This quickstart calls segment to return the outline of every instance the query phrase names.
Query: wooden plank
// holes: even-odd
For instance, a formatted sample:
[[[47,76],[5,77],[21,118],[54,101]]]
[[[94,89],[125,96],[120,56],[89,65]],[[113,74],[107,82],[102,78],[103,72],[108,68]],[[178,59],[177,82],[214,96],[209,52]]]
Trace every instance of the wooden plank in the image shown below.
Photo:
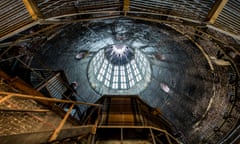
[[[57,130],[56,128],[49,140],[49,142],[54,141],[52,140],[56,140],[57,137],[65,123],[71,112],[75,104],[72,104],[69,109],[68,111],[65,115],[63,119],[60,123],[58,127],[57,126]]]
[[[217,18],[220,14],[224,7],[228,1],[229,0],[216,0],[213,6],[209,12],[207,17],[207,21],[212,24],[216,21]]]
[[[170,139],[168,134],[166,132],[165,135],[167,139],[169,144],[173,144],[172,143]]]
[[[42,19],[40,22],[40,24],[69,24],[79,22],[90,21],[94,20],[98,20],[111,19],[118,18],[121,16],[119,15],[115,15],[113,16],[105,16],[101,17],[89,18],[84,19],[68,20],[54,19],[50,18],[46,19]]]
[[[11,112],[34,112],[39,113],[43,112],[43,113],[51,111],[47,109],[0,109],[0,111]]]
[[[17,97],[29,99],[38,100],[46,102],[57,102],[68,103],[83,104],[83,105],[96,106],[98,107],[102,105],[98,104],[96,104],[83,102],[77,101],[78,102],[67,100],[63,100],[54,98],[50,98],[34,95],[28,95],[15,93],[5,92],[0,92],[0,94],[7,95],[11,95],[13,97]]]
[[[0,103],[2,103],[8,99],[12,97],[12,95],[10,94],[6,96],[1,99],[0,98]]]
[[[123,9],[125,17],[126,16],[128,11],[129,11],[129,9],[130,1],[128,0],[124,0]]]
[[[27,9],[33,20],[37,20],[43,17],[42,16],[42,15],[39,9],[38,8],[36,3],[32,0],[23,0],[24,3]]]

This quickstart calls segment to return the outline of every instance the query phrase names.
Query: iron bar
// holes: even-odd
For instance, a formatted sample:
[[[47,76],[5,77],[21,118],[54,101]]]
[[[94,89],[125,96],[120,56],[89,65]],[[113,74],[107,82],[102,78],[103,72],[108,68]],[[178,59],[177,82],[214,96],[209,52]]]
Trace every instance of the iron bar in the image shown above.
[[[41,100],[51,102],[69,103],[81,104],[85,105],[94,106],[98,107],[102,105],[98,104],[96,104],[83,102],[77,101],[63,100],[54,98],[50,98],[37,96],[28,95],[15,93],[5,92],[0,92],[0,96],[1,94],[4,95],[8,95],[6,96],[1,99],[0,98],[0,103],[6,99],[10,98],[11,97],[17,97],[30,99],[37,100]]]
[[[57,77],[61,74],[59,73],[57,73],[57,74],[48,80],[44,81],[44,84],[43,84],[36,88],[37,91],[39,91],[43,88],[47,86],[50,81],[56,77]]]
[[[26,55],[27,54],[23,54],[19,55],[11,57],[5,59],[1,59],[0,62],[0,63],[6,61],[16,58],[19,58]]]
[[[89,18],[84,19],[70,20],[65,21],[63,20],[53,20],[49,19],[43,20],[39,23],[44,24],[66,24],[78,22],[88,21],[95,20],[99,20],[110,19],[117,18],[121,17],[118,15],[114,15],[116,16],[105,16],[101,17]]]
[[[156,144],[156,141],[153,133],[151,128],[149,128],[152,139],[153,140],[153,144]]]
[[[11,112],[30,112],[41,113],[45,113],[51,111],[47,109],[2,109],[1,107],[0,111]]]
[[[2,103],[13,96],[14,95],[8,94],[6,94],[8,95],[0,99],[0,105]],[[0,93],[1,95],[1,91]]]
[[[49,142],[50,142],[56,139],[59,133],[64,125],[72,110],[75,104],[72,104],[68,110],[64,117],[57,128],[57,130],[56,128],[49,140]]]

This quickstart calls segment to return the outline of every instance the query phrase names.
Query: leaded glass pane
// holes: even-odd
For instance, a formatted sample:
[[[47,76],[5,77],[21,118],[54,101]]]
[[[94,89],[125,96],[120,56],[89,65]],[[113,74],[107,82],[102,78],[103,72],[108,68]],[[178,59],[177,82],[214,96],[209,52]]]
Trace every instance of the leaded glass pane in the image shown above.
[[[99,86],[104,86],[111,89],[118,90],[127,90],[132,88],[137,84],[141,82],[144,82],[145,78],[149,79],[150,66],[146,57],[138,50],[137,50],[130,52],[130,57],[128,57],[124,54],[126,54],[125,50],[130,49],[124,45],[115,45],[111,47],[114,51],[113,53],[109,52],[107,56],[106,54],[107,50],[106,52],[104,49],[99,50],[99,51],[93,58],[90,65],[92,68],[91,70],[95,77],[91,76],[91,78],[95,78],[94,84],[98,81],[100,82]],[[135,52],[134,56],[132,53]]]

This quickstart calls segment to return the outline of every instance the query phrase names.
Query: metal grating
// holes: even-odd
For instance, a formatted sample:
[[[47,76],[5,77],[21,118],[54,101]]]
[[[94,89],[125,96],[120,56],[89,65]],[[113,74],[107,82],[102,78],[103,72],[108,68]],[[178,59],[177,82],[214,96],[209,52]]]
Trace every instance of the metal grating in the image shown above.
[[[93,11],[102,10],[111,10],[113,8],[120,7],[122,4],[123,3],[118,0],[97,0],[99,1],[93,0],[84,0],[86,1],[82,1],[78,3],[76,4],[78,5],[76,5],[79,10],[81,11],[85,10],[83,11],[87,11],[91,10],[89,11],[95,10]]]
[[[65,13],[74,12],[74,0],[59,0],[57,1],[53,0],[55,1],[47,0],[35,0],[35,2],[36,2],[39,9],[44,18],[48,18],[53,16],[60,15]]]
[[[61,99],[63,94],[67,89],[65,85],[64,87],[64,84],[63,84],[60,76],[55,76],[57,77],[54,77],[51,79],[46,87],[48,90],[51,96],[51,97],[56,98],[57,98]]]
[[[36,1],[38,7],[44,18],[49,18],[62,15],[67,14],[75,13],[85,11],[83,12],[92,11],[106,10],[110,10],[113,8],[119,7],[120,6],[120,2],[117,0],[97,0],[99,1],[93,0],[85,0],[81,1],[77,0],[60,0],[56,1],[44,0],[35,0],[35,3]]]
[[[227,4],[225,6],[220,14],[214,24],[215,26],[230,32],[234,33],[238,35],[240,34],[240,0],[229,0]]]
[[[161,0],[127,0],[125,1],[121,0],[29,0],[35,2],[40,13],[43,19],[54,18],[58,17],[67,18],[70,20],[71,18],[76,19],[76,17],[71,17],[76,15],[78,19],[98,18],[102,16],[119,16],[121,15],[120,11],[125,10],[127,15],[127,16],[131,16],[133,13],[136,18],[138,16],[150,19],[162,19],[157,15],[170,15],[170,16],[183,18],[192,21],[205,22],[207,18],[208,14],[213,6],[216,0],[169,0],[165,1]],[[0,3],[0,40],[3,40],[29,28],[36,24],[38,24],[36,20],[34,25],[34,23],[31,17],[22,0],[5,0]],[[239,36],[240,32],[240,8],[240,0],[229,0],[225,6],[213,26],[234,34]],[[80,15],[75,13],[82,13]]]
[[[1,18],[0,25],[0,37],[2,37],[7,34],[12,32],[32,22],[34,22],[33,21],[26,8],[22,0],[5,0],[0,2],[0,20]]]
[[[167,14],[171,15],[178,16],[186,18],[190,18],[194,20],[197,20],[204,21],[215,0],[170,0],[166,1],[154,0],[147,0],[149,1],[143,0],[131,0],[130,3],[130,12],[133,11],[139,11],[154,12]]]

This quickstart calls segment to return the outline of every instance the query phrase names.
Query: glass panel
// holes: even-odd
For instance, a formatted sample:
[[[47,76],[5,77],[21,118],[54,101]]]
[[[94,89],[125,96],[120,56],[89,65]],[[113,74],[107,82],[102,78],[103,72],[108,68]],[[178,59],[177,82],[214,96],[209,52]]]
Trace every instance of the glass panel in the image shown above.
[[[118,83],[113,83],[112,87],[113,89],[117,89],[118,87]]]
[[[131,80],[129,84],[131,88],[135,83],[134,80]]]
[[[109,73],[106,74],[106,79],[109,80],[110,80],[111,77]]]
[[[124,76],[125,75],[125,71],[121,71],[121,75]]]
[[[121,78],[121,82],[125,82],[125,76],[122,76]]]
[[[106,79],[104,83],[108,88],[109,86],[110,82]]]
[[[114,66],[114,71],[117,72],[118,70],[118,66]]]
[[[128,74],[131,73],[131,69],[130,66],[127,70]]]
[[[114,76],[113,78],[113,82],[117,82],[118,80],[118,76]]]
[[[124,88],[127,89],[127,85],[128,84],[124,83]]]
[[[126,67],[128,69],[130,69],[130,64],[127,64]]]
[[[112,64],[109,64],[109,68],[108,69],[112,71]]]
[[[113,88],[117,88],[118,76],[118,66],[114,66],[114,70],[113,81]]]
[[[137,82],[141,80],[142,78],[140,74],[139,75],[138,74],[136,78]]]
[[[134,63],[132,63],[132,68],[135,69],[136,68],[136,64]]]
[[[134,69],[134,73],[135,75],[139,74],[139,73],[138,69]]]
[[[121,83],[121,87],[122,89],[126,89],[127,87],[126,83]]]
[[[146,58],[140,51],[136,50],[135,53],[135,59],[133,59],[128,63],[125,65],[114,65],[110,63],[109,62],[105,57],[104,55],[106,50],[102,49],[95,55],[95,56],[92,60],[93,67],[93,71],[98,81],[103,82],[100,84],[103,84],[108,87],[115,89],[127,89],[133,87],[135,84],[143,79],[148,71],[147,67],[149,67],[149,64]]]
[[[129,80],[133,79],[133,76],[131,72],[128,76]]]
[[[101,81],[103,80],[103,77],[100,73],[97,78],[100,82]]]
[[[124,66],[120,66],[120,70],[123,71],[124,71]]]
[[[100,74],[103,74],[104,68],[103,70],[103,66],[100,70]]]
[[[111,74],[112,70],[108,68],[108,73]]]
[[[98,70],[97,71],[97,67],[94,68],[94,73],[97,74]]]
[[[103,77],[104,76],[100,75],[100,81],[103,81]]]

